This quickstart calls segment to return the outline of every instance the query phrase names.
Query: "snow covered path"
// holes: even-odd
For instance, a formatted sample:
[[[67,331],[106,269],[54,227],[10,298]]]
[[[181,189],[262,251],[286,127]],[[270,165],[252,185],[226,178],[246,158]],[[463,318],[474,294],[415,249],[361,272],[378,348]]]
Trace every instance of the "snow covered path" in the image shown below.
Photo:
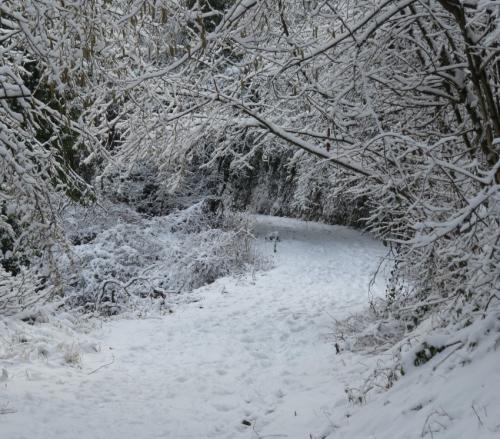
[[[192,294],[199,300],[174,307],[174,313],[162,319],[120,320],[107,323],[97,333],[101,346],[101,352],[83,355],[81,369],[32,365],[30,373],[24,373],[22,368],[14,369],[5,388],[0,391],[0,403],[17,411],[0,417],[0,438],[5,439],[154,439],[320,438],[327,433],[333,402],[346,406],[343,377],[339,364],[350,359],[337,356],[330,336],[335,320],[366,305],[368,283],[384,251],[379,243],[350,229],[284,219],[258,217],[258,231],[261,237],[272,231],[279,231],[280,237],[275,258],[275,269],[242,279],[225,278]],[[266,254],[271,255],[273,244],[260,238],[259,245]],[[364,366],[351,364],[350,373]],[[113,362],[90,375],[98,366]]]

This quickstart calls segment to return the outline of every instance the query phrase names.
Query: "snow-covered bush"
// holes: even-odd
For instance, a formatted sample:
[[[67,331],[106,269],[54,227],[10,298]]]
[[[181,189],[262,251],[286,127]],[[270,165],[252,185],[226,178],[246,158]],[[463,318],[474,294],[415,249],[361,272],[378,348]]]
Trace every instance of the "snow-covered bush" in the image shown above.
[[[167,216],[143,217],[125,205],[108,204],[88,210],[75,206],[68,211],[66,217],[68,234],[75,244],[72,255],[62,256],[63,274],[67,276],[70,285],[65,292],[73,306],[81,305],[90,310],[96,308],[105,312],[115,313],[124,308],[155,298],[161,303],[170,295],[188,291],[214,281],[219,277],[243,272],[250,266],[259,266],[259,260],[253,249],[251,227],[246,217],[229,212],[224,212],[221,200],[214,198],[208,198],[185,210],[174,212]]]
[[[443,325],[443,321],[449,322],[446,311],[436,314],[431,314],[414,330],[405,334],[394,327],[395,320],[385,320],[385,327],[380,325],[380,317],[367,324],[360,318],[351,318],[343,322],[339,322],[338,327],[342,349],[359,349],[363,352],[375,353],[380,355],[371,356],[371,360],[375,360],[370,370],[351,383],[345,388],[349,401],[355,404],[363,404],[377,392],[383,392],[392,387],[396,382],[404,377],[423,375],[428,379],[437,372],[441,378],[456,368],[462,368],[476,362],[480,364],[488,355],[493,362],[500,345],[500,307],[497,303],[488,313],[481,312],[466,324],[460,323]]]
[[[30,318],[18,318],[0,317],[0,332],[2,340],[0,344],[0,360],[7,366],[20,362],[34,362],[39,361],[56,366],[62,365],[79,366],[82,359],[85,354],[99,351],[100,347],[93,337],[86,335],[97,328],[98,322],[94,319],[86,319],[76,313],[62,310],[58,303],[54,306],[49,304],[42,307],[35,313],[30,314]],[[30,380],[31,370],[24,370]]]
[[[64,240],[59,213],[67,198],[83,201],[89,194],[94,198],[89,184],[94,172],[101,169],[110,148],[117,147],[125,125],[133,130],[136,125],[131,122],[117,127],[118,122],[124,122],[121,112],[128,113],[135,101],[119,81],[133,71],[139,72],[143,66],[143,56],[153,51],[158,54],[155,66],[169,59],[168,46],[182,31],[181,18],[169,20],[181,6],[176,2],[166,0],[151,6],[146,2],[139,8],[135,2],[98,0],[90,2],[60,2],[33,0],[8,0],[0,2],[0,170],[0,253],[2,267],[14,273],[33,264],[45,263],[49,276],[56,268],[50,263]],[[174,38],[164,38],[167,32]],[[146,94],[138,90],[139,97]],[[124,109],[124,101],[130,104]],[[177,21],[179,26],[171,25]]]
[[[49,298],[54,289],[52,285],[47,285],[47,278],[41,275],[32,269],[21,268],[17,274],[6,271],[0,264],[0,315],[8,316],[10,315],[33,311],[37,306],[41,304]]]

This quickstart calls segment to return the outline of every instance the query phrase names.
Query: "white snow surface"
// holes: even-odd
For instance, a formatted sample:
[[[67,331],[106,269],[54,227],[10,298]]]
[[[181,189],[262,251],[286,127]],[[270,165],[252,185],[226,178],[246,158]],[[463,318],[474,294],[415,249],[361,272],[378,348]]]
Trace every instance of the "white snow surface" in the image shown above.
[[[385,253],[381,243],[348,228],[269,217],[257,217],[258,246],[265,256],[275,256],[275,267],[268,271],[238,278],[224,278],[189,295],[189,301],[176,304],[173,313],[163,317],[110,320],[86,334],[66,333],[63,338],[67,346],[73,346],[78,358],[73,367],[51,360],[50,352],[24,358],[10,357],[0,337],[0,382],[0,439],[201,439],[205,438],[238,439],[290,438],[305,439],[334,438],[365,439],[500,437],[500,378],[498,352],[484,352],[482,360],[451,369],[437,368],[435,373],[428,372],[432,364],[413,369],[387,392],[375,392],[364,406],[353,406],[347,399],[345,388],[367,375],[381,358],[346,352],[336,355],[332,336],[336,321],[362,309],[367,305],[369,280]],[[277,252],[273,253],[274,242],[263,238],[278,232]],[[383,278],[374,287],[374,294],[383,294]],[[48,329],[40,322],[40,331],[48,334]]]

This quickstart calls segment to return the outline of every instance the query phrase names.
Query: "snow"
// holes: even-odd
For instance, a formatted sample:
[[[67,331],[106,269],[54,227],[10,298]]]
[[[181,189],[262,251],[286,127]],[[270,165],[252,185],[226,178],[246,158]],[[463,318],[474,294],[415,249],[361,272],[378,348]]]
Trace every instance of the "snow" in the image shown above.
[[[52,358],[50,345],[42,354],[15,358],[1,348],[7,330],[0,328],[0,360],[5,372],[0,383],[0,436],[4,439],[135,439],[170,438],[180,439],[335,438],[416,438],[426,436],[440,438],[498,437],[500,413],[498,355],[493,322],[489,322],[491,343],[484,343],[478,361],[451,368],[443,360],[446,350],[420,368],[414,368],[388,391],[369,393],[366,405],[352,406],[344,389],[364,378],[382,358],[347,352],[336,354],[333,341],[336,320],[363,310],[367,302],[369,281],[385,252],[380,243],[351,229],[272,217],[257,217],[255,233],[258,237],[258,246],[265,257],[275,257],[274,269],[245,276],[223,278],[186,296],[185,302],[177,304],[172,314],[138,319],[113,319],[83,333],[68,331],[53,335],[43,322],[32,327],[65,345],[64,355]],[[382,276],[373,288],[373,294],[383,294],[384,284]],[[279,235],[279,242],[264,239],[271,234]]]
[[[498,350],[500,346],[500,338],[498,334],[500,327],[499,314],[488,321],[477,322],[467,329],[473,339],[477,327],[481,328],[481,341],[478,349],[472,350],[470,342],[465,349],[451,347],[436,356],[426,364],[417,368],[408,369],[409,373],[392,389],[375,400],[368,402],[341,432],[350,438],[362,438],[368,432],[375,438],[414,438],[423,437],[445,439],[467,438],[484,439],[500,437],[500,372],[498,366],[500,358]],[[496,331],[487,330],[492,320],[496,320]]]

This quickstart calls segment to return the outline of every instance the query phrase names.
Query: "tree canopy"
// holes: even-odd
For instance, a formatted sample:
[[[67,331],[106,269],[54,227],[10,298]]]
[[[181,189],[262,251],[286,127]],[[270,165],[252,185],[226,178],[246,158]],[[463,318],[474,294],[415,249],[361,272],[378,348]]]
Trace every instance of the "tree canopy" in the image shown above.
[[[80,199],[92,192],[92,184],[109,165],[132,163],[153,157],[171,188],[176,186],[190,160],[210,142],[214,146],[205,166],[229,155],[233,167],[247,167],[253,154],[264,145],[273,148],[287,146],[313,155],[336,176],[336,190],[369,200],[368,227],[389,245],[395,267],[388,297],[402,314],[409,300],[422,313],[443,303],[456,318],[485,309],[494,297],[500,282],[500,15],[497,2],[486,0],[345,0],[235,1],[129,0],[6,0],[0,6],[0,154],[2,165],[0,196],[4,259],[15,254],[48,252],[58,236],[58,205],[69,195]]]

